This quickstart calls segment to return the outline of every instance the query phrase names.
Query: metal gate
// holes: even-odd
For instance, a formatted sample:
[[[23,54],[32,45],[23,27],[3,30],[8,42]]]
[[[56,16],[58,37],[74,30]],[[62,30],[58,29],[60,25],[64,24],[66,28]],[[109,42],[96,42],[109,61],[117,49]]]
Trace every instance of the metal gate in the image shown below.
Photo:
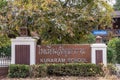
[[[11,61],[11,57],[9,56],[0,56],[0,76],[7,75],[8,73],[8,66],[10,65]]]
[[[30,62],[30,45],[15,45],[15,64],[28,64],[29,66]]]
[[[102,50],[96,50],[96,64],[103,63],[103,59],[101,58],[103,58],[103,54]]]

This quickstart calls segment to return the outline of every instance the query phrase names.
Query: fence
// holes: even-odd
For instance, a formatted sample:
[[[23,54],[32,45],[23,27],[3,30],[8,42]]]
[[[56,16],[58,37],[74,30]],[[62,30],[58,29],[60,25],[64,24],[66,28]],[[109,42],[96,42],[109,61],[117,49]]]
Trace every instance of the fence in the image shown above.
[[[11,57],[9,56],[0,56],[0,76],[5,75],[8,73],[8,66],[10,65],[11,61]]]

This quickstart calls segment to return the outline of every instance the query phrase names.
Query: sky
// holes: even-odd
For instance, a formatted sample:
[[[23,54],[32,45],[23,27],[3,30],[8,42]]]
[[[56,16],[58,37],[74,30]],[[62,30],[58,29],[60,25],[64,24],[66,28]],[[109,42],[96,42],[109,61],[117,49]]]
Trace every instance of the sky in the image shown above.
[[[117,0],[110,0],[110,5],[114,5],[116,1]]]

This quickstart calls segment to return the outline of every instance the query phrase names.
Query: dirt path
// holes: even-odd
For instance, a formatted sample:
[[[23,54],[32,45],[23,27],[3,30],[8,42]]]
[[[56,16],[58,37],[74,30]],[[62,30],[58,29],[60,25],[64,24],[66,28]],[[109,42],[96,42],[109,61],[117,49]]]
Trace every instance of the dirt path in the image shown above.
[[[105,78],[106,77],[72,77],[66,76],[68,77],[52,77],[38,78],[1,78],[0,80],[120,80],[120,77],[119,79],[115,76],[109,76]]]

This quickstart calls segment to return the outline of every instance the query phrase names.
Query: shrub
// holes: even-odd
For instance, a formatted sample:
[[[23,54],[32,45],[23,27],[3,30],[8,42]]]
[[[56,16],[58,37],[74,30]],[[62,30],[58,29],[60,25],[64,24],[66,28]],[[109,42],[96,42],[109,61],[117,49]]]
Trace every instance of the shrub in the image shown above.
[[[100,75],[102,71],[102,70],[98,65],[92,64],[78,63],[72,63],[68,64],[54,64],[48,65],[48,74],[54,76],[52,75],[59,76],[93,76]]]
[[[24,78],[28,76],[29,76],[29,66],[27,65],[23,65],[15,64],[11,64],[9,67],[9,72],[8,76],[13,78],[16,77],[20,78]]]
[[[116,53],[116,59],[117,63],[119,63],[120,65],[120,38],[116,43],[115,49]]]
[[[109,47],[113,49],[115,49],[115,46],[117,45],[115,45],[118,40],[119,42],[119,38],[112,38],[110,41],[109,39],[108,46]]]
[[[0,47],[0,56],[11,56],[11,46],[10,45],[6,45],[8,46]]]
[[[29,68],[31,68],[30,71],[30,76],[33,77],[43,77],[47,76],[47,66],[44,64],[40,64],[42,65],[33,65]]]
[[[115,63],[116,61],[116,57],[115,50],[113,50],[113,49],[108,47],[107,50],[107,62],[110,63]]]
[[[19,64],[15,65],[10,65],[9,70],[9,75],[8,73],[9,77],[15,78],[13,77],[18,77],[22,78],[26,77],[30,75],[30,77],[38,77],[53,76],[96,76],[104,74],[104,73],[101,66],[99,65],[92,64],[88,63],[68,63],[64,64],[49,64],[45,65],[47,64],[33,65],[30,66],[26,65],[17,65]]]
[[[107,67],[109,71],[110,76],[111,75],[115,75],[117,73],[117,69],[115,65],[112,64],[108,64]]]
[[[116,61],[116,56],[117,58],[116,51],[116,44],[119,40],[119,38],[114,38],[110,40],[109,39],[108,45],[108,49],[107,47],[108,51],[107,54],[108,58],[107,56],[108,62],[113,63],[117,62]],[[112,55],[113,55],[113,56],[112,57]]]

